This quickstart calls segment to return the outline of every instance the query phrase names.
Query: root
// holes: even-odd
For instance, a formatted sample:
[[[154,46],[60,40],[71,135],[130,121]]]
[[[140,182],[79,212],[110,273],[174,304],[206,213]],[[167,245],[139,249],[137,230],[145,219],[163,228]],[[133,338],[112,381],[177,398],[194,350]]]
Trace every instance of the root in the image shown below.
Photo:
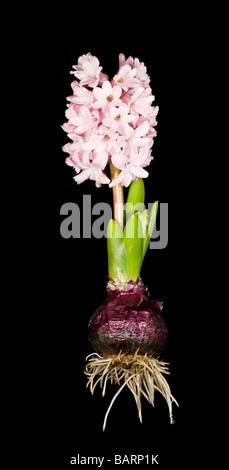
[[[114,396],[105,415],[103,429],[104,431],[106,426],[108,415],[119,393],[127,386],[132,393],[135,399],[138,411],[140,422],[142,422],[141,403],[141,398],[142,394],[154,407],[154,393],[156,389],[163,395],[167,403],[169,410],[170,424],[174,423],[172,412],[172,402],[179,406],[177,402],[171,393],[170,388],[163,374],[169,374],[168,364],[156,358],[140,355],[137,350],[134,355],[125,355],[120,352],[118,356],[103,357],[96,353],[89,354],[86,359],[87,363],[85,373],[88,378],[87,387],[90,387],[90,391],[93,396],[96,385],[99,384],[102,390],[102,397],[106,392],[106,386],[108,381],[119,385],[120,387]],[[121,386],[122,379],[123,382]]]

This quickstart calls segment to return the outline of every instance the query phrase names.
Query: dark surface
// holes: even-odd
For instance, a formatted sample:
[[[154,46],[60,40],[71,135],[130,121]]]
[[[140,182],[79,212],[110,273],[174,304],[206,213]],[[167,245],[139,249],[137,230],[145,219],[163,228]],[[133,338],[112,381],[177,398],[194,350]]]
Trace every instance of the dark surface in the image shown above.
[[[26,337],[32,345],[26,348],[30,386],[26,396],[30,401],[31,419],[34,431],[33,440],[37,448],[33,463],[39,458],[45,468],[68,468],[71,456],[79,454],[86,456],[104,455],[111,459],[115,454],[159,454],[160,468],[185,468],[190,456],[198,455],[198,446],[205,429],[204,409],[205,397],[201,384],[203,371],[199,361],[199,355],[205,359],[207,354],[196,323],[205,317],[203,305],[196,301],[197,287],[196,278],[199,273],[196,218],[202,196],[198,192],[199,175],[198,166],[202,157],[194,140],[194,123],[196,116],[195,86],[198,67],[193,41],[193,30],[189,30],[186,20],[172,21],[181,15],[175,11],[167,25],[164,15],[151,17],[139,10],[124,13],[105,10],[106,21],[100,18],[100,9],[79,11],[79,6],[61,10],[60,18],[47,11],[40,15],[34,30],[34,22],[28,24],[30,32],[26,37],[25,45],[28,49],[28,65],[27,83],[33,92],[25,94],[27,121],[31,120],[33,130],[31,134],[25,128],[25,139],[31,139],[30,160],[34,162],[34,168],[28,163],[29,180],[33,188],[26,206],[30,230],[25,234],[28,263],[25,268],[26,278],[19,276],[22,285],[20,295],[28,300],[28,319],[25,312],[24,301],[22,311],[25,324]],[[80,238],[63,239],[60,234],[61,206],[67,202],[74,202],[83,208],[83,195],[91,193],[93,205],[102,200],[112,205],[112,192],[107,186],[97,189],[91,180],[79,186],[73,181],[74,171],[65,164],[66,155],[61,149],[68,139],[61,126],[65,120],[66,96],[70,95],[72,77],[69,73],[79,56],[89,51],[98,57],[105,73],[111,77],[117,72],[119,52],[139,58],[147,67],[155,100],[159,108],[157,133],[152,153],[154,158],[149,167],[150,175],[145,181],[146,202],[169,202],[169,243],[163,250],[148,250],[140,274],[149,291],[151,298],[163,302],[163,317],[168,327],[168,344],[161,358],[170,364],[171,375],[167,377],[172,392],[180,407],[173,406],[175,425],[170,425],[166,401],[159,393],[155,395],[155,408],[142,399],[143,424],[139,422],[133,397],[126,389],[119,395],[109,416],[106,431],[102,431],[104,415],[117,388],[114,384],[107,387],[107,395],[102,399],[100,388],[96,389],[93,397],[86,388],[85,357],[94,351],[88,341],[88,323],[92,315],[106,298],[107,266],[106,239],[83,238],[82,224]],[[25,266],[25,255],[22,249],[20,266]],[[128,30],[121,25],[128,21]],[[200,341],[202,349],[197,349]],[[33,113],[29,114],[32,105]]]

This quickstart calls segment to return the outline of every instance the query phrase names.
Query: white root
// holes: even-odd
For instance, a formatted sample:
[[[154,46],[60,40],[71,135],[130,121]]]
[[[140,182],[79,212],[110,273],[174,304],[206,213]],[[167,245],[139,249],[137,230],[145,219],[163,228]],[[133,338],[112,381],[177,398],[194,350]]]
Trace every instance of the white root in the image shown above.
[[[103,397],[106,392],[107,381],[117,384],[121,387],[114,396],[109,406],[104,419],[103,429],[105,431],[108,415],[118,395],[124,388],[127,385],[135,399],[138,411],[140,422],[142,422],[141,403],[141,394],[154,406],[154,393],[157,389],[166,400],[169,410],[170,424],[174,423],[172,412],[172,402],[179,406],[172,394],[169,386],[163,374],[169,374],[168,364],[156,358],[140,355],[137,350],[134,355],[125,355],[120,352],[118,356],[103,357],[96,353],[89,354],[86,359],[87,363],[85,373],[88,377],[87,388],[90,384],[90,391],[93,396],[96,385],[100,383]],[[121,386],[122,379],[123,382]]]

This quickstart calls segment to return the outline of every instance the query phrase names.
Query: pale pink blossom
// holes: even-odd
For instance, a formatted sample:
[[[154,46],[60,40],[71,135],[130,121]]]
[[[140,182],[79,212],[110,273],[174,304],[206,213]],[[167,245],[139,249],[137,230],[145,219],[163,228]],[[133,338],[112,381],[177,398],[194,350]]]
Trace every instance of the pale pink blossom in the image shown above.
[[[141,63],[138,58],[132,59],[134,58],[129,58],[128,57],[127,62],[131,67],[136,69],[136,78],[141,82],[141,86],[147,87],[149,86],[150,78],[148,74],[147,75],[147,70],[145,65],[142,61]]]
[[[69,122],[64,123],[62,127],[65,132],[66,132],[68,137],[73,141],[79,141],[79,134],[78,136],[75,132],[76,126],[75,126],[68,121]]]
[[[80,151],[76,147],[76,149],[73,156],[74,156],[75,160],[79,166],[82,170],[86,169],[92,166],[96,166],[102,170],[106,167],[108,160],[108,156],[107,152],[103,151],[101,151],[98,156],[95,152],[81,149]]]
[[[80,85],[87,85],[92,88],[96,87],[98,85],[102,68],[99,64],[99,59],[98,61],[97,57],[93,56],[89,53],[86,55],[81,56],[78,60],[78,64],[72,67],[76,69],[70,73],[74,74],[74,76],[80,80]]]
[[[128,187],[135,178],[133,176],[129,170],[128,165],[126,165],[126,166],[114,180],[109,185],[110,189],[118,184],[120,184],[123,186]],[[126,158],[128,162],[128,157],[126,157]]]
[[[152,106],[152,109],[149,121],[150,125],[153,126],[157,125],[156,117],[158,113],[159,109],[158,106],[154,106],[153,108]]]
[[[71,87],[74,92],[74,88],[79,86],[79,84],[77,80],[75,80],[71,82]]]
[[[102,85],[102,88],[98,87],[94,88],[93,93],[93,94],[95,98],[95,102],[93,103],[93,107],[97,109],[102,109],[103,112],[107,112],[111,106],[118,106],[122,104],[122,100],[120,98],[122,91],[121,87],[116,85],[112,87],[111,83],[109,81],[105,81]]]
[[[124,131],[124,127],[134,120],[134,117],[129,114],[129,106],[123,103],[121,106],[117,107],[111,107],[109,111],[109,116],[104,118],[101,122],[105,125],[103,126],[109,127],[111,131],[115,132],[118,131],[121,135]]]
[[[106,151],[108,155],[109,154],[112,155],[112,154],[120,151],[120,147],[117,142],[117,140],[119,137],[119,133],[111,131],[110,129],[104,126],[100,125],[99,130],[98,128],[98,133],[96,134],[91,135],[89,139],[84,143],[82,145],[82,149],[89,150],[95,150],[98,155],[101,152]]]
[[[84,141],[82,137],[78,135],[75,134],[75,140],[74,142],[70,142],[64,145],[62,148],[63,151],[68,153],[71,154],[77,150],[78,151],[81,147],[81,146]]]
[[[123,65],[119,70],[117,74],[114,77],[113,81],[122,87],[123,90],[126,91],[130,88],[133,88],[140,84],[139,83],[138,79],[136,77],[136,70],[135,68],[131,69],[132,68],[128,65]]]
[[[68,137],[70,137],[70,134],[73,133],[74,133],[75,126],[72,125],[72,123],[71,125],[69,121],[66,122],[61,126],[64,131],[66,132]],[[67,143],[66,145],[68,145]]]
[[[70,119],[74,117],[76,115],[80,108],[80,105],[75,104],[71,104],[69,105],[68,103],[67,108],[65,112],[65,116],[70,122]]]
[[[141,63],[137,57],[134,61],[134,66],[136,69],[136,78],[138,78],[141,83],[142,86],[147,87],[148,87],[150,82],[150,78],[148,74],[147,75],[147,71],[146,67],[142,61]]]
[[[138,58],[133,59],[130,55],[126,60],[124,54],[120,54],[119,57],[119,68],[120,68],[125,65],[129,65],[132,69],[134,68],[136,69],[135,76],[139,81],[140,86],[146,87],[149,86],[150,78],[148,74],[147,75],[147,70],[145,65],[142,61],[141,63]]]
[[[93,133],[97,130],[99,122],[99,112],[95,110],[91,111],[86,107],[82,106],[79,111],[79,114],[74,116],[70,118],[70,123],[77,127],[75,128],[74,132],[77,134],[82,134],[87,132],[89,136],[89,130],[91,135]]]
[[[151,146],[150,144],[137,148],[133,148],[131,154],[130,153],[131,160],[134,164],[135,166],[139,166],[143,167],[148,166],[153,158],[153,157],[151,154]]]
[[[123,90],[121,98],[122,98],[122,102],[128,105],[129,106],[133,94],[137,88],[136,89],[132,88],[129,88],[126,92]]]
[[[104,173],[101,169],[95,166],[91,165],[91,167],[85,170],[84,170],[79,174],[74,177],[74,179],[79,185],[87,179],[89,179],[95,181],[97,187],[101,187],[102,184],[109,184],[110,180]]]
[[[131,156],[129,156],[118,154],[114,154],[111,158],[113,165],[120,170],[120,174],[110,183],[109,188],[118,185],[116,184],[121,184],[124,186],[129,186],[130,183],[138,178],[146,178],[148,175],[148,171],[144,170],[143,166],[147,166],[152,158],[149,154],[150,154],[150,150],[148,146],[144,146],[139,151],[135,149]]]
[[[67,157],[65,161],[67,165],[72,167],[75,169],[76,173],[79,173],[82,168],[81,161],[79,158],[79,152],[81,149],[81,143],[82,139],[80,136],[76,136],[78,137],[78,141],[72,143],[66,144],[63,148],[62,146],[63,151],[64,151],[70,154],[69,157]]]
[[[74,177],[75,181],[79,184],[88,179],[94,180],[96,182],[96,186],[99,187],[103,184],[108,184],[111,180],[102,172],[107,164],[108,157],[106,152],[101,152],[99,156],[94,156],[92,152],[86,150],[82,150],[80,146],[80,142],[77,143],[73,144],[72,143],[70,148],[62,149],[68,152],[71,152],[71,154],[66,160],[66,164],[74,168],[74,169],[78,175]]]
[[[107,156],[106,152],[102,152],[98,157],[93,158],[91,152],[85,151],[78,155],[78,160],[77,158],[78,168],[83,169],[78,175],[73,178],[79,184],[80,184],[87,179],[90,179],[96,182],[96,186],[99,187],[103,184],[109,184],[110,180],[104,173],[103,171],[107,163]]]
[[[125,131],[125,135],[118,138],[118,144],[123,148],[125,155],[127,155],[131,153],[132,149],[137,147],[141,147],[144,145],[149,145],[151,140],[150,138],[145,136],[149,130],[149,123],[148,121],[144,121],[144,122],[134,129],[130,126],[126,126],[124,130]]]
[[[78,153],[73,153],[68,157],[66,158],[65,163],[69,166],[73,167],[77,174],[78,173],[81,171],[81,166],[79,166],[78,161],[78,157],[77,159]]]
[[[74,95],[67,98],[70,102],[75,104],[80,105],[91,107],[91,106],[93,102],[93,93],[86,88],[78,85],[78,84],[76,81],[77,85],[73,89]]]
[[[133,112],[141,115],[145,117],[149,117],[152,113],[152,109],[151,104],[154,100],[154,96],[151,93],[150,88],[148,88],[138,87],[131,97],[131,100],[129,104],[131,112]]]

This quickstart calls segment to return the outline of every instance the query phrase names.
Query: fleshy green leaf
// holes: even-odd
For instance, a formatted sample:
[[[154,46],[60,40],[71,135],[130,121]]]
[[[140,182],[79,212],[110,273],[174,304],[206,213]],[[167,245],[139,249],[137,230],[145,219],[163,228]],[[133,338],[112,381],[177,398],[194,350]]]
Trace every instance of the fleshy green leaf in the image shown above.
[[[127,260],[129,273],[129,279],[136,281],[140,273],[142,261],[143,239],[142,226],[138,216],[134,214],[128,220],[125,226],[123,235],[123,239],[126,252],[127,256]]]
[[[153,206],[150,213],[149,220],[148,230],[147,231],[146,236],[143,240],[143,253],[142,260],[143,260],[147,249],[152,235],[156,220],[157,213],[158,209],[158,201],[156,201],[153,205]]]
[[[143,244],[142,257],[142,261],[143,263],[144,253],[143,255],[144,245],[145,241],[148,234],[148,209],[145,209],[143,212],[138,215],[140,223],[141,223],[143,236]]]
[[[127,255],[125,249],[123,238],[123,232],[119,224],[115,220],[111,219],[108,224],[107,231],[107,239],[108,261],[108,271],[109,275],[113,280],[117,280],[122,283],[126,283],[129,278],[127,259]]]
[[[140,212],[144,210],[145,190],[145,188],[144,183],[142,178],[138,178],[138,180],[132,182],[129,188],[127,199],[125,206],[126,217],[126,221],[133,215],[135,211],[139,211]]]
[[[144,239],[145,239],[148,231],[148,209],[146,209],[138,216],[142,226],[143,238]]]

